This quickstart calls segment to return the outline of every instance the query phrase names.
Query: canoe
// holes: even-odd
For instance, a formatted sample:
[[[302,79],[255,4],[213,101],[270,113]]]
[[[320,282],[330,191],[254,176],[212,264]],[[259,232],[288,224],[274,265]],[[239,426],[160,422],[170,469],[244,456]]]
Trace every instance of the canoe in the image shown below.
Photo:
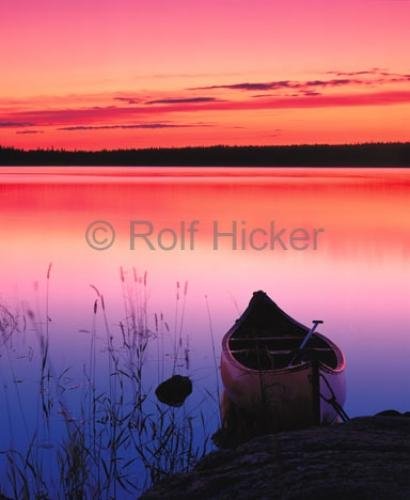
[[[292,318],[283,311],[262,290],[254,293],[247,309],[222,339],[221,376],[225,391],[221,409],[222,419],[226,421],[228,412],[234,408],[251,417],[263,413],[265,419],[269,419],[271,430],[286,430],[321,424],[331,424],[339,419],[346,397],[345,374],[345,359],[341,350],[330,340],[322,334],[315,332],[308,341],[302,354],[294,357],[310,329]]]

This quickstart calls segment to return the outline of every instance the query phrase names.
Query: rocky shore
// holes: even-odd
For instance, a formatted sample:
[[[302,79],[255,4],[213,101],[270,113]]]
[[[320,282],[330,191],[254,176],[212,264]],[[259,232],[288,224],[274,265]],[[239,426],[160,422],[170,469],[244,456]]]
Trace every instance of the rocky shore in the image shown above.
[[[170,477],[143,495],[143,500],[176,499],[244,499],[325,500],[359,499],[364,500],[391,499],[410,499],[410,413],[401,414],[391,409],[372,417],[356,418],[344,424],[269,435],[256,438],[234,449],[217,451],[204,458],[192,472]]]

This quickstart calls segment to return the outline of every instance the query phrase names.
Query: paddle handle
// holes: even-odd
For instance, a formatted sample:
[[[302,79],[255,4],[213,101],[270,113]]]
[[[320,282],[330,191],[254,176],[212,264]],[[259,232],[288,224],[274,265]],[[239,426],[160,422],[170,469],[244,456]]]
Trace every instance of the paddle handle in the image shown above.
[[[313,320],[311,329],[308,332],[304,338],[297,351],[293,357],[288,365],[289,366],[293,365],[296,360],[300,355],[302,353],[308,342],[314,333],[316,329],[319,324],[323,324],[323,320]]]
[[[309,340],[315,331],[317,327],[319,324],[323,324],[323,321],[321,320],[313,320],[312,323],[313,323],[311,328],[308,333],[307,333],[300,346],[299,347],[299,351],[303,350]]]

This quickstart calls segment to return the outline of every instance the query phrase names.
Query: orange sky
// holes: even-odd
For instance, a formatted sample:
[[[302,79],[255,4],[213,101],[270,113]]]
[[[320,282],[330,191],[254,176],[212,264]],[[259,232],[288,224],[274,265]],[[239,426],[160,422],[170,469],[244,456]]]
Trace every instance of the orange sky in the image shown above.
[[[177,0],[70,0],[3,0],[0,4],[0,58],[2,65],[0,84],[0,145],[23,147],[101,148],[224,144],[273,144],[410,140],[410,90],[409,37],[410,2],[405,0],[285,1],[252,0]]]

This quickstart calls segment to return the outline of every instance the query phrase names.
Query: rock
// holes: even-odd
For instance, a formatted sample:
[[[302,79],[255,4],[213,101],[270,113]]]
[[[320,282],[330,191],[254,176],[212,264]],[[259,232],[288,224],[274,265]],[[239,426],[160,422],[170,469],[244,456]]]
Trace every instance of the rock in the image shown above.
[[[376,414],[375,416],[400,416],[402,415],[399,411],[392,409],[388,409],[390,410],[385,410]]]
[[[143,495],[144,500],[175,499],[259,499],[306,500],[339,500],[358,498],[362,500],[399,499],[410,499],[410,421],[409,417],[380,415],[376,417],[363,417],[354,419],[347,423],[268,435],[256,438],[234,449],[217,451],[205,457],[192,472],[178,475],[168,478]]]
[[[192,393],[192,384],[191,380],[187,377],[179,375],[175,375],[160,384],[156,389],[155,393],[159,401],[170,406],[177,407],[181,406],[189,395]]]

